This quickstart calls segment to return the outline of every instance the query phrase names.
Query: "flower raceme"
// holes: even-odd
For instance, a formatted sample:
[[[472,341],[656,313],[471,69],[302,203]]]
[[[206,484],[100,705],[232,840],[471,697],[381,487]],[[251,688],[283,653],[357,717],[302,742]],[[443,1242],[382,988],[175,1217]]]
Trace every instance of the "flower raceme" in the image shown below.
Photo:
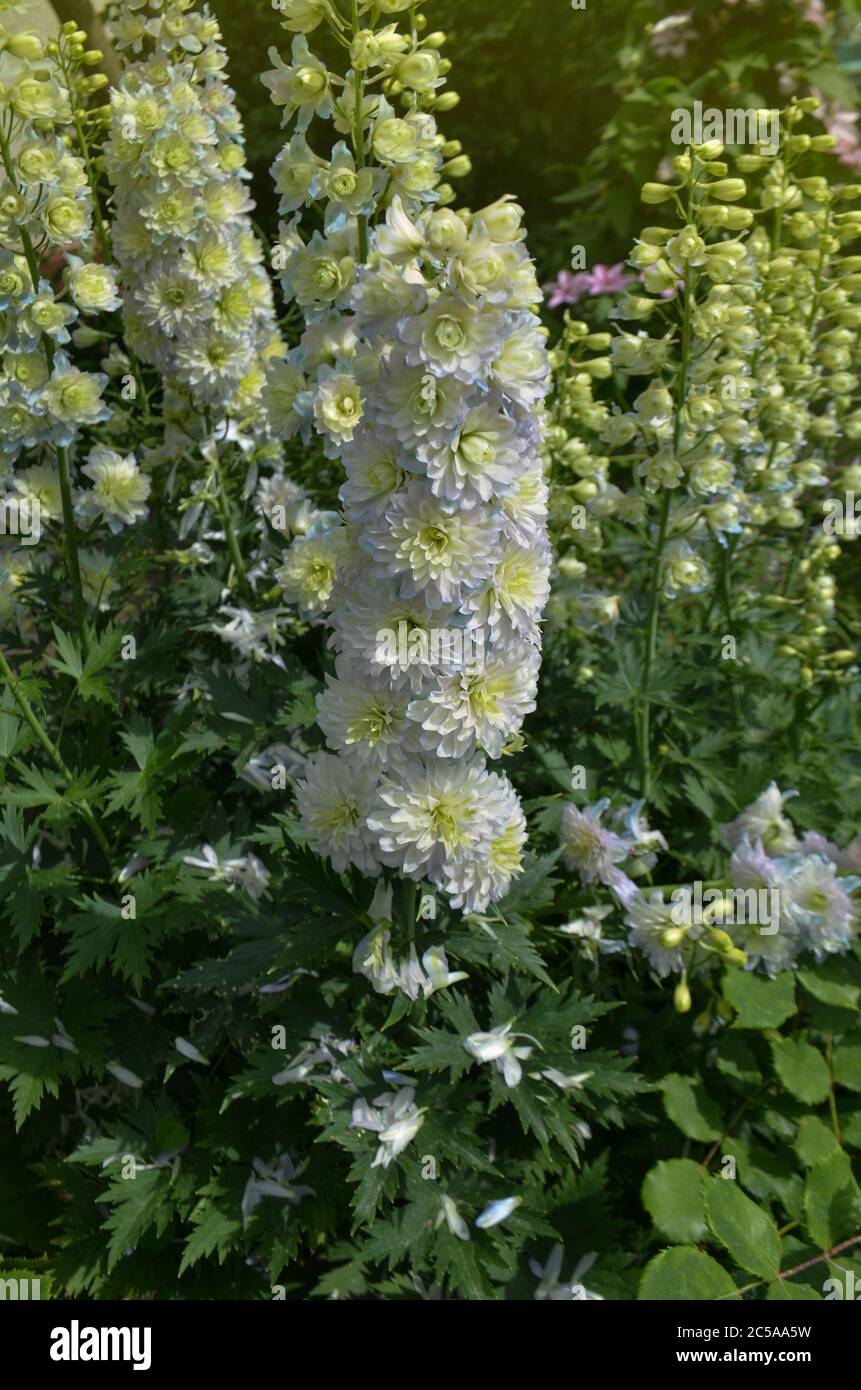
[[[263,78],[292,133],[273,167],[283,221],[276,253],[285,297],[301,306],[307,323],[298,346],[270,368],[266,396],[274,429],[321,440],[326,454],[344,466],[340,516],[322,518],[292,543],[278,573],[287,599],[315,618],[326,616],[337,661],[318,702],[318,720],[330,751],[314,756],[297,791],[303,823],[315,846],[341,871],[351,864],[374,877],[385,867],[443,890],[455,908],[478,913],[504,895],[521,866],[526,823],[511,782],[485,764],[515,746],[522,721],[534,707],[550,561],[540,449],[549,364],[535,307],[542,297],[524,243],[521,209],[507,197],[475,212],[454,210],[446,157],[459,158],[438,131],[434,112],[446,107],[438,54],[395,23],[352,34],[350,71],[339,79],[311,51],[307,36],[322,22],[341,24],[328,5],[284,6],[285,27],[295,34],[289,64],[273,52],[274,70]],[[329,118],[343,136],[324,159],[317,130]],[[306,233],[302,212],[313,203],[322,211],[322,226]],[[437,643],[439,632],[470,639]],[[403,115],[388,100],[400,91]]]
[[[222,74],[227,62],[217,23],[204,5],[198,11],[179,0],[148,0],[147,5],[124,3],[116,27],[117,45],[132,58],[111,98],[111,135],[104,151],[118,209],[113,238],[126,289],[125,320],[128,343],[142,360],[159,368],[168,386],[190,400],[197,411],[237,417],[248,427],[263,430],[260,400],[266,356],[282,351],[275,323],[270,282],[249,216],[253,203],[248,194],[241,121]]]

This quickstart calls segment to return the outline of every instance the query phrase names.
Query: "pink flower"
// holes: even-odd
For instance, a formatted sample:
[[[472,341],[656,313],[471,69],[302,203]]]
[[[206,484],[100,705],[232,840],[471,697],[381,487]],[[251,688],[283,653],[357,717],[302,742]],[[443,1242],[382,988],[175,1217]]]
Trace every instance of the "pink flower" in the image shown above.
[[[604,294],[612,294],[619,293],[634,281],[635,277],[625,274],[622,262],[610,266],[598,264],[590,271],[585,271],[574,274],[566,270],[561,270],[555,281],[545,284],[544,288],[548,293],[548,307],[552,309],[564,305],[574,305],[582,298]]]

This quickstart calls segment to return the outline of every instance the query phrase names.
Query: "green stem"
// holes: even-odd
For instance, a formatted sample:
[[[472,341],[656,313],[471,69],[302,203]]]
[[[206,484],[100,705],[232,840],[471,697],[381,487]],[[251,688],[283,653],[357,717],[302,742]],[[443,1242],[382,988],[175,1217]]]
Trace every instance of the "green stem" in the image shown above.
[[[733,537],[725,547],[721,547],[720,564],[720,585],[722,601],[729,635],[733,635],[734,620],[732,607],[731,568],[733,549],[738,537]],[[734,671],[731,665],[727,668],[732,702],[734,722],[737,730],[741,731],[744,727],[739,694]]]
[[[49,737],[23,691],[19,688],[19,684],[2,651],[0,651],[0,675],[7,685],[25,721],[59,773],[68,785],[74,781],[71,771],[66,765],[58,749]],[[112,874],[113,868],[111,853],[102,828],[87,802],[78,802],[76,808],[98,844]]]
[[[658,535],[653,556],[640,693],[639,745],[641,794],[648,801],[651,788],[651,701],[648,693],[657,645],[657,637],[660,608],[660,593],[663,574],[663,553],[668,529],[670,509],[670,490],[665,488],[662,496]]]
[[[364,80],[354,68],[355,93],[352,129],[352,140],[357,167],[361,170],[366,167],[366,159],[364,141]],[[368,218],[361,215],[358,219],[358,242],[359,260],[363,263],[367,261],[369,245],[368,238]],[[352,0],[352,24],[354,37],[359,32],[360,24],[358,6],[358,0]]]
[[[218,490],[218,504],[227,543],[236,575],[238,588],[246,600],[250,595],[250,591],[244,561],[234,525],[231,505],[218,452],[216,447],[214,451],[214,464]]]
[[[649,689],[656,651],[665,547],[669,524],[671,501],[671,490],[665,487],[662,498],[657,539],[653,555],[639,706],[639,750],[641,795],[648,801],[650,795],[652,778],[651,751],[651,705]],[[674,454],[677,455],[681,436],[681,415],[687,395],[691,348],[691,278],[689,265],[686,261],[684,272],[684,304],[682,322],[682,350],[673,439]],[[692,220],[690,207],[687,221]],[[690,199],[692,204],[694,194],[691,189]]]
[[[68,452],[66,448],[57,448],[66,546],[66,557],[76,621],[85,658],[89,656],[89,640],[77,542],[70,474]]]

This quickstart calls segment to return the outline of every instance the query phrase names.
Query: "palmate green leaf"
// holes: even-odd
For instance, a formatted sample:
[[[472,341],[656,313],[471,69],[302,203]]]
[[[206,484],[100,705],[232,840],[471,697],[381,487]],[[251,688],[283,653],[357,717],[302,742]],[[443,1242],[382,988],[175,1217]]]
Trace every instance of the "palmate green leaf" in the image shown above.
[[[2,890],[0,908],[10,921],[20,950],[24,950],[37,933],[44,913],[46,901],[53,899],[58,902],[73,893],[77,880],[76,871],[69,865],[58,865],[48,869],[35,869],[20,861],[6,869],[0,866],[0,883]]]
[[[646,1267],[639,1285],[637,1296],[639,1301],[657,1301],[734,1300],[738,1297],[735,1284],[729,1274],[714,1258],[691,1246],[680,1245],[668,1249],[653,1258]]]
[[[147,1171],[138,1171],[133,1179],[113,1181],[102,1195],[101,1200],[111,1205],[112,1210],[103,1227],[110,1235],[107,1248],[107,1268],[110,1273],[129,1248],[134,1249],[144,1233],[153,1227],[156,1235],[163,1234],[172,1220],[174,1208],[170,1195],[170,1170],[156,1169]]]
[[[805,1186],[804,1201],[805,1225],[811,1240],[821,1250],[829,1250],[843,1239],[857,1233],[861,1227],[861,1196],[853,1174],[850,1158],[843,1150],[839,1149],[820,1160],[810,1169]]]
[[[415,1031],[423,1044],[409,1053],[403,1065],[407,1072],[438,1072],[448,1070],[452,1083],[458,1080],[474,1065],[474,1059],[467,1052],[459,1035],[439,1028],[420,1028]],[[476,1026],[468,1031],[478,1031]]]
[[[495,917],[491,919],[468,919],[460,930],[451,932],[446,939],[447,955],[452,959],[492,967],[501,971],[512,969],[526,971],[555,992],[557,987],[547,972],[543,959],[530,939],[528,927],[521,922],[503,920]]]
[[[445,1280],[450,1291],[464,1294],[469,1300],[484,1301],[495,1298],[493,1286],[489,1280],[473,1240],[461,1241],[445,1227],[441,1227],[434,1245],[433,1258],[437,1277]]]
[[[525,857],[523,872],[515,880],[507,895],[495,906],[500,917],[507,920],[517,917],[527,919],[551,905],[561,880],[553,876],[552,871],[558,861],[560,850],[540,857],[530,854]]]
[[[663,1092],[665,1112],[670,1120],[689,1138],[705,1142],[717,1139],[721,1130],[721,1115],[716,1103],[708,1094],[700,1078],[684,1076],[673,1073],[663,1078],[660,1084]]]
[[[216,1254],[221,1265],[242,1236],[241,1201],[247,1177],[244,1172],[237,1172],[231,1179],[215,1178],[201,1190],[201,1199],[192,1211],[190,1218],[194,1228],[186,1243],[178,1271],[179,1277],[201,1259]]]
[[[9,805],[30,808],[42,807],[49,808],[62,806],[64,799],[64,780],[58,772],[43,769],[38,766],[18,763],[16,769],[25,786],[6,786],[3,792],[4,799]]]
[[[710,1229],[740,1267],[752,1274],[772,1280],[779,1274],[781,1262],[781,1245],[777,1227],[771,1217],[742,1192],[736,1181],[713,1176],[705,1180],[704,1188],[706,1213]]]
[[[646,1176],[642,1189],[642,1200],[657,1229],[670,1240],[682,1243],[694,1243],[700,1241],[707,1232],[703,1188],[703,1167],[689,1159],[672,1159],[657,1163]]]
[[[128,980],[138,989],[149,972],[149,930],[144,912],[134,919],[123,918],[121,903],[110,902],[96,895],[79,900],[79,911],[59,924],[62,931],[72,937],[64,952],[66,963],[62,978],[68,980],[101,968],[110,962],[112,972]]]
[[[790,1038],[772,1042],[771,1049],[775,1070],[784,1087],[797,1099],[807,1104],[818,1104],[825,1100],[830,1093],[831,1081],[829,1070],[824,1056],[812,1045],[798,1038]]]
[[[74,680],[77,694],[83,701],[94,700],[111,705],[115,704],[108,682],[101,673],[114,662],[120,651],[122,643],[122,634],[110,626],[100,633],[89,630],[90,642],[88,654],[85,660],[78,639],[54,625],[53,630],[59,658],[48,657],[49,664],[56,670]]]
[[[29,1115],[39,1108],[45,1095],[58,1096],[61,1082],[66,1071],[62,1053],[53,1046],[43,1047],[6,1043],[0,1050],[0,1056],[7,1058],[14,1052],[14,1061],[0,1061],[0,1080],[7,1082],[13,1098],[13,1111],[16,1129],[20,1130]]]

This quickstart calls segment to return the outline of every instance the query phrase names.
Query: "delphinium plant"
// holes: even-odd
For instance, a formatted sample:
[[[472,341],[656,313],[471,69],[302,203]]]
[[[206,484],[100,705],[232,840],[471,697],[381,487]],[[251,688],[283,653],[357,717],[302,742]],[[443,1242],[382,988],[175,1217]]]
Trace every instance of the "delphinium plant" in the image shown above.
[[[2,215],[4,502],[40,503],[42,535],[4,535],[0,715],[0,1081],[0,1271],[41,1278],[46,1295],[135,1299],[445,1299],[816,1298],[857,1268],[861,1221],[851,1155],[859,1144],[858,796],[853,785],[854,607],[848,495],[856,482],[858,277],[852,185],[821,170],[831,142],[790,102],[778,141],[733,156],[713,143],[693,145],[644,196],[656,208],[626,267],[589,281],[602,294],[550,344],[519,201],[456,198],[470,158],[437,124],[458,102],[445,83],[456,46],[411,0],[278,0],[287,39],[259,89],[284,115],[285,143],[271,170],[281,225],[252,223],[245,152],[217,24],[193,0],[129,0],[113,8],[123,74],[107,94],[82,30],[65,25],[55,42],[3,34],[0,87],[5,156]]]

